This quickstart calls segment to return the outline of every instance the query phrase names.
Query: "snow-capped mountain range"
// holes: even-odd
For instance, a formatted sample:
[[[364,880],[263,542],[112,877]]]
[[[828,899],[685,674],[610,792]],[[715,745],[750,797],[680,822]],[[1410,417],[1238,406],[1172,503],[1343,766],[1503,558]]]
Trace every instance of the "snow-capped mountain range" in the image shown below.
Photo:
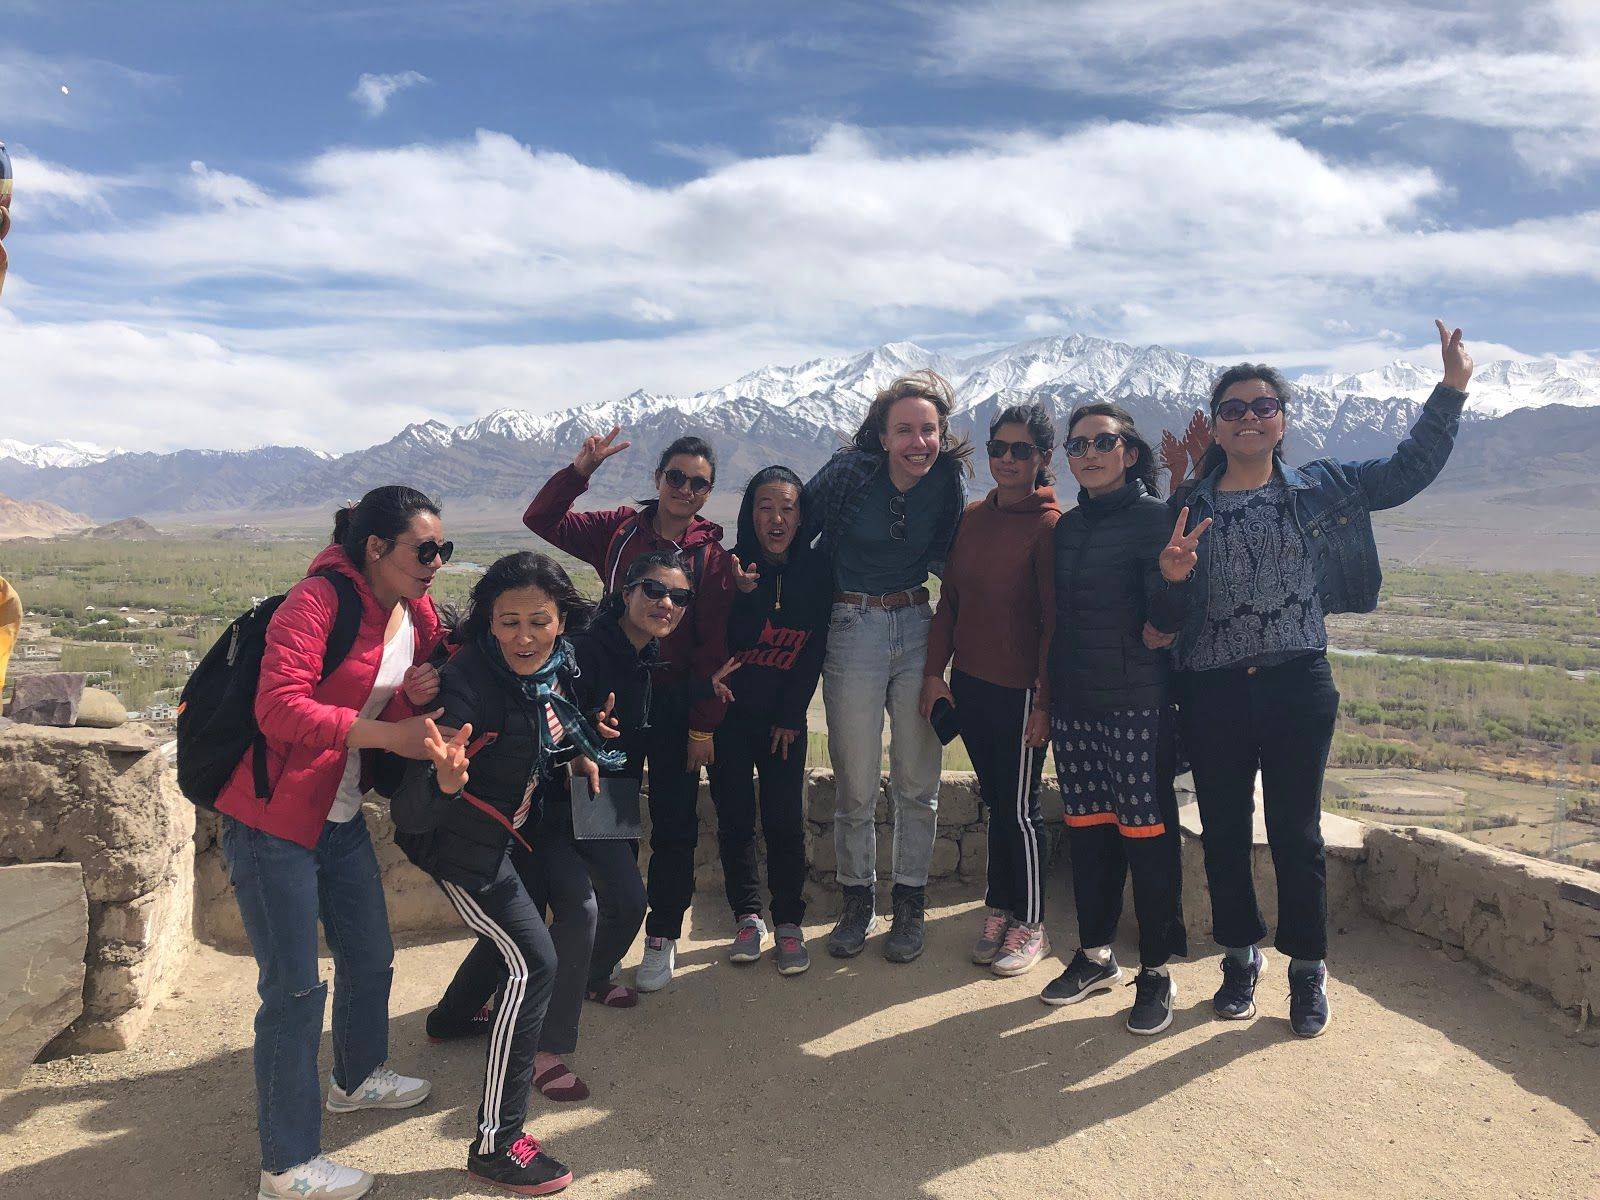
[[[1138,347],[1083,334],[1033,340],[962,358],[906,342],[889,343],[854,355],[821,358],[797,365],[765,367],[720,387],[682,397],[639,390],[609,403],[542,413],[507,408],[457,427],[433,419],[408,426],[386,442],[337,457],[296,447],[268,447],[242,452],[117,453],[66,441],[39,447],[0,441],[0,493],[54,502],[101,518],[193,511],[224,512],[327,507],[378,484],[404,479],[447,501],[502,504],[525,498],[540,479],[570,459],[583,437],[621,425],[637,448],[596,479],[596,489],[627,496],[648,490],[651,449],[690,429],[709,435],[722,456],[720,475],[733,484],[770,462],[786,462],[803,472],[813,469],[856,427],[876,391],[907,371],[931,367],[949,379],[956,393],[956,428],[982,439],[993,415],[1005,405],[1039,400],[1063,420],[1074,405],[1099,398],[1122,402],[1150,435],[1182,428],[1204,400],[1218,365],[1159,345]],[[1306,375],[1298,379],[1287,450],[1296,461],[1324,454],[1355,458],[1384,453],[1404,434],[1441,372],[1399,362],[1354,375]],[[1600,410],[1600,359],[1580,356],[1484,364],[1474,373],[1468,423],[1553,404]]]

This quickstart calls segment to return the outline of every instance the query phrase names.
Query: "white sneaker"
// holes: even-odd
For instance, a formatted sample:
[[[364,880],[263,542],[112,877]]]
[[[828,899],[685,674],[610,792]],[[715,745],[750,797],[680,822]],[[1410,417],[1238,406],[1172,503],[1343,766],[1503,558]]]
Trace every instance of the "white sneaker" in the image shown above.
[[[672,978],[675,965],[676,939],[647,937],[642,961],[635,974],[635,988],[641,992],[654,992],[665,988]]]
[[[366,1194],[375,1182],[374,1176],[364,1171],[344,1166],[320,1156],[287,1171],[275,1174],[261,1172],[258,1200],[353,1200]]]
[[[347,1094],[330,1078],[326,1108],[331,1112],[340,1113],[368,1109],[404,1109],[420,1104],[430,1094],[431,1086],[427,1080],[400,1075],[386,1066],[380,1066],[359,1086]]]

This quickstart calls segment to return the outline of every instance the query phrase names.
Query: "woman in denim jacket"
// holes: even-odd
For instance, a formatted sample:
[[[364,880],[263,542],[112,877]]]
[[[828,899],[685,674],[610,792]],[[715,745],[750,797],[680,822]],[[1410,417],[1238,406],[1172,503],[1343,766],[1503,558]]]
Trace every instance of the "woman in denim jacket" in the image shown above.
[[[1189,612],[1174,645],[1182,738],[1193,765],[1216,940],[1224,947],[1223,982],[1212,1001],[1219,1017],[1241,1021],[1255,1015],[1254,991],[1265,959],[1255,945],[1266,933],[1250,873],[1254,779],[1261,772],[1265,823],[1279,891],[1276,947],[1289,958],[1290,1024],[1297,1035],[1314,1038],[1326,1027],[1326,874],[1320,824],[1322,783],[1340,699],[1326,657],[1325,615],[1375,609],[1381,578],[1370,513],[1404,504],[1434,481],[1450,456],[1473,364],[1460,336],[1437,321],[1445,373],[1408,436],[1390,457],[1346,464],[1323,458],[1294,469],[1280,457],[1292,391],[1275,369],[1246,362],[1223,372],[1212,389],[1211,408],[1215,442],[1195,470],[1196,482],[1177,489],[1170,504],[1193,524],[1213,520],[1186,588]]]

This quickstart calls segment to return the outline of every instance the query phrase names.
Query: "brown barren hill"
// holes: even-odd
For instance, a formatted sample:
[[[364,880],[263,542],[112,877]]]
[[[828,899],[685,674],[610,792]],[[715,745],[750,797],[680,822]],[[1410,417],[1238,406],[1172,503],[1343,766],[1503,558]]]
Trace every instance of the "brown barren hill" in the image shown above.
[[[89,518],[49,502],[18,501],[0,494],[0,540],[24,537],[47,537],[83,530],[93,524]]]

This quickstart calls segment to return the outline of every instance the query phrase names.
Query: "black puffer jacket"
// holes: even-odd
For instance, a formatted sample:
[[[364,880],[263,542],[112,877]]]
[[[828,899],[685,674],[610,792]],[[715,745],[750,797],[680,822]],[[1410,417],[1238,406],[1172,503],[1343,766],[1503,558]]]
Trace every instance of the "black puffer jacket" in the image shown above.
[[[625,768],[602,773],[640,779],[643,772],[643,734],[649,725],[655,690],[655,674],[663,669],[659,640],[652,639],[637,651],[622,630],[617,613],[601,609],[585,629],[570,636],[578,669],[577,681],[583,696],[590,701],[585,712],[604,703],[608,693],[615,696],[613,715],[621,729],[620,738],[607,745],[628,754]]]
[[[1164,504],[1135,480],[1109,495],[1094,499],[1080,490],[1077,506],[1061,517],[1054,530],[1056,616],[1049,657],[1053,707],[1059,711],[1102,712],[1160,706],[1168,701],[1169,654],[1146,648],[1141,634],[1146,621],[1166,633],[1179,628],[1187,608],[1187,586],[1168,586],[1159,572],[1158,557],[1168,540],[1172,521]]]

